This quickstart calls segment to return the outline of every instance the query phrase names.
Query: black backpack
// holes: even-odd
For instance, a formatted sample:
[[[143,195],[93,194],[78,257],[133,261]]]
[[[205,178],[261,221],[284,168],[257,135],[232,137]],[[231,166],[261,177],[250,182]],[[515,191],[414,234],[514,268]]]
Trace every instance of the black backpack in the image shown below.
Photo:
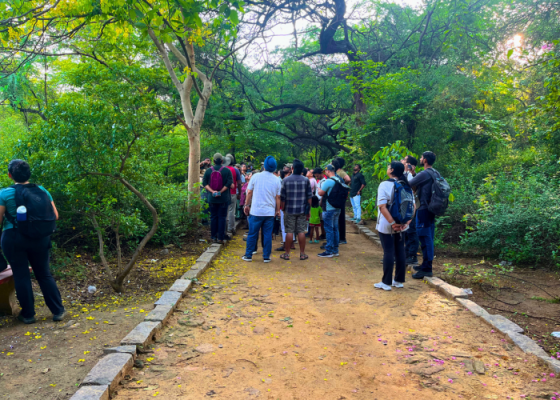
[[[349,187],[344,185],[340,182],[340,178],[336,177],[339,179],[330,178],[329,179],[335,180],[335,184],[331,191],[328,195],[324,196],[330,205],[335,208],[340,209],[344,209],[348,196],[350,189]],[[325,205],[326,208],[326,202]]]
[[[428,205],[428,210],[437,216],[441,216],[445,214],[449,204],[449,197],[451,193],[451,188],[447,181],[440,175],[438,171],[433,170],[431,167],[425,170],[433,179],[432,188],[432,194],[430,202]]]
[[[17,221],[17,218],[11,215],[7,212],[5,213],[6,217],[18,230],[22,235],[32,239],[40,239],[52,235],[56,228],[56,216],[50,199],[45,191],[35,184],[19,184],[10,186],[15,189],[15,195],[16,209],[23,205],[27,210],[27,221]]]

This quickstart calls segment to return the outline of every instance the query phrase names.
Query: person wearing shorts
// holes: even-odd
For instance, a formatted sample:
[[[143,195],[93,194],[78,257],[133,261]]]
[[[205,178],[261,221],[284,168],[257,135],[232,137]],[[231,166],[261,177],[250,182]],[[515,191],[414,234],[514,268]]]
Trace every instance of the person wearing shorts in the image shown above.
[[[295,159],[292,165],[293,174],[286,178],[282,181],[281,196],[281,207],[284,213],[284,222],[286,237],[284,251],[280,258],[286,260],[290,260],[290,250],[295,236],[297,236],[300,249],[300,260],[305,260],[309,258],[305,253],[306,240],[305,235],[307,231],[307,217],[311,203],[312,193],[309,179],[301,175],[304,167],[303,162],[297,159]]]

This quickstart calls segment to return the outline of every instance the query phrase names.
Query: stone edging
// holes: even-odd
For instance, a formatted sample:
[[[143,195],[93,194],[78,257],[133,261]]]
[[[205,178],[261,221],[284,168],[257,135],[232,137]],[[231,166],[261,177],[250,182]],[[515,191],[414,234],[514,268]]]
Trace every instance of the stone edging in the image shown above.
[[[556,373],[560,373],[560,361],[553,358],[542,349],[537,343],[527,336],[523,335],[524,329],[503,316],[498,314],[494,315],[490,314],[483,308],[474,302],[467,299],[467,293],[462,289],[451,285],[436,277],[424,277],[426,282],[447,297],[456,301],[477,316],[481,318],[487,323],[494,328],[510,338],[523,352],[535,355]]]
[[[477,316],[481,318],[487,323],[494,328],[510,338],[523,352],[535,355],[540,359],[556,373],[560,373],[560,361],[553,358],[542,349],[537,343],[527,336],[523,335],[524,329],[500,314],[491,315],[486,310],[474,302],[468,299],[468,294],[462,289],[449,284],[437,277],[430,278],[426,276],[425,281],[445,296],[456,301]],[[356,225],[358,231],[372,241],[377,245],[381,245],[377,234],[364,226]],[[350,217],[347,215],[345,220],[350,221]]]
[[[120,381],[132,367],[137,354],[138,347],[145,347],[153,341],[173,312],[181,298],[185,296],[192,286],[192,280],[201,276],[209,267],[223,246],[219,244],[212,244],[196,261],[192,267],[166,291],[160,297],[155,303],[155,308],[147,314],[143,322],[141,322],[121,341],[120,346],[103,349],[105,356],[98,361],[81,383],[78,391],[72,396],[70,400],[108,400]],[[241,221],[236,221],[236,230],[239,226]]]
[[[366,238],[373,241],[376,245],[381,246],[381,243],[378,234],[374,231],[371,230],[364,225],[360,225],[354,224],[356,228],[357,228],[359,233],[363,234]],[[351,217],[347,215],[345,216],[346,220],[346,221],[350,221]]]

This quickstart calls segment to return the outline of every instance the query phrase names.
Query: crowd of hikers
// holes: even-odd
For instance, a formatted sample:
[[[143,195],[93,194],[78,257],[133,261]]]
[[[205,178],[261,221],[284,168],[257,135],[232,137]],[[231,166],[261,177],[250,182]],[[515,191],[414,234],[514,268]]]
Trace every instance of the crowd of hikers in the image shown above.
[[[290,260],[292,251],[299,247],[299,260],[307,260],[306,243],[317,244],[322,240],[317,256],[323,258],[338,257],[342,245],[347,244],[345,208],[349,197],[352,207],[354,224],[363,224],[361,217],[361,194],[367,184],[359,164],[354,164],[351,177],[344,169],[346,161],[338,156],[323,168],[306,169],[302,160],[296,159],[280,168],[272,155],[266,158],[258,170],[244,163],[236,164],[234,155],[215,153],[212,160],[206,159],[201,162],[203,197],[208,204],[212,242],[220,243],[231,239],[236,230],[236,219],[244,219],[247,231],[244,261],[251,262],[258,251],[259,236],[261,241],[263,261],[267,264],[271,259],[273,237],[281,235],[282,245],[275,250],[281,252],[280,259]],[[428,150],[419,160],[412,156],[390,163],[387,168],[388,179],[380,184],[377,191],[378,216],[376,226],[384,252],[382,281],[373,286],[385,290],[403,287],[407,264],[417,270],[411,277],[418,279],[432,276],[432,264],[434,256],[435,217],[445,212],[450,192],[450,186],[433,167],[437,156]],[[49,267],[52,234],[55,230],[58,212],[49,192],[44,187],[28,182],[31,177],[30,166],[24,160],[13,160],[9,163],[8,174],[15,184],[0,191],[0,222],[3,226],[0,260],[0,273],[10,268],[14,278],[17,298],[22,309],[17,319],[28,324],[35,323],[34,296],[29,271],[33,271],[54,321],[63,321],[65,312],[60,293]],[[422,253],[422,263],[418,264],[417,253],[420,245]],[[416,174],[419,165],[424,169]]]
[[[220,243],[230,239],[235,230],[236,209],[247,223],[246,250],[242,259],[250,263],[258,252],[258,240],[261,239],[263,262],[271,262],[272,245],[273,237],[281,235],[283,244],[275,250],[281,252],[280,259],[289,261],[296,244],[299,248],[299,260],[307,260],[306,243],[316,244],[325,239],[317,255],[322,258],[339,257],[340,245],[347,244],[345,210],[349,197],[353,212],[352,222],[362,225],[361,194],[367,183],[358,164],[354,164],[352,176],[344,171],[345,159],[336,157],[325,168],[305,169],[303,161],[296,159],[280,168],[273,156],[267,157],[258,170],[247,164],[236,165],[234,157],[229,153],[224,157],[218,153],[213,156],[213,167],[208,158],[202,163],[207,168],[203,177],[203,184],[209,204],[212,241]],[[435,217],[445,212],[450,191],[449,185],[433,167],[437,156],[432,151],[423,152],[420,161],[410,155],[401,160],[391,162],[387,168],[387,179],[380,184],[377,191],[377,203],[378,213],[376,227],[384,252],[382,281],[375,284],[376,288],[386,290],[403,287],[407,265],[413,267],[416,272],[412,276],[415,280],[432,276],[432,265],[434,254]],[[417,262],[419,246],[422,252],[422,263]],[[419,166],[423,168],[421,172],[415,173]]]

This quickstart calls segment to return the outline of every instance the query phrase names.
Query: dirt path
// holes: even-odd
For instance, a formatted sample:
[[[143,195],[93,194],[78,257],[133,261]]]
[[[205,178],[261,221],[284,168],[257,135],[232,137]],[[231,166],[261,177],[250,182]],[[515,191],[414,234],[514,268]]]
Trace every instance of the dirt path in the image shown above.
[[[383,399],[518,398],[522,395],[552,395],[560,386],[560,379],[538,364],[535,358],[527,356],[467,311],[441,296],[422,282],[409,279],[404,288],[386,292],[374,289],[372,285],[381,279],[381,251],[364,238],[349,232],[349,244],[341,246],[340,258],[318,259],[319,245],[309,245],[307,253],[311,256],[308,261],[281,261],[275,253],[271,264],[263,264],[261,251],[250,264],[240,260],[245,244],[239,237],[232,243],[203,277],[197,289],[183,300],[150,354],[140,355],[146,366],[142,369],[135,369],[118,390],[117,399],[141,399],[154,397],[192,399]]]

